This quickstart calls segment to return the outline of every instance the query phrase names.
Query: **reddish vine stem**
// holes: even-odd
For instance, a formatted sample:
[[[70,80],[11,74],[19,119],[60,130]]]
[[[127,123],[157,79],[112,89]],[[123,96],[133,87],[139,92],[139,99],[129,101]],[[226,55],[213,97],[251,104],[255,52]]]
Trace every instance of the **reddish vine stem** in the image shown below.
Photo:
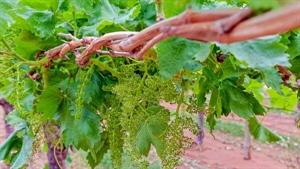
[[[119,32],[109,33],[99,37],[86,37],[79,39],[69,34],[59,34],[59,35],[71,40],[46,52],[46,55],[50,60],[55,59],[69,59],[64,55],[69,51],[74,50],[81,46],[86,46],[85,50],[81,53],[76,50],[76,63],[82,67],[89,63],[89,56],[94,53],[104,54],[114,56],[127,56],[141,60],[143,59],[143,55],[152,47],[159,42],[167,38],[174,36],[182,37],[193,40],[209,42],[213,42],[230,43],[249,40],[268,35],[277,34],[300,27],[300,5],[296,4],[291,4],[278,11],[271,11],[255,17],[250,18],[252,11],[251,9],[242,9],[234,8],[200,12],[189,9],[177,16],[159,22],[139,32]],[[104,51],[100,49],[104,46],[111,49],[108,51]]]

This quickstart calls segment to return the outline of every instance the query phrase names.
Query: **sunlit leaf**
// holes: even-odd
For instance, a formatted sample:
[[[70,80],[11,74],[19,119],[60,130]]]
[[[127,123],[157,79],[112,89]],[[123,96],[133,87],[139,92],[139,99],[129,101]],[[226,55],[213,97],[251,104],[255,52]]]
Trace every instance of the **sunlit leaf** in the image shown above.
[[[278,74],[278,70],[275,68],[270,68],[268,69],[263,69],[262,71],[264,74],[265,80],[265,84],[269,87],[273,88],[276,92],[282,95],[283,93],[281,89],[282,89],[282,84],[281,86],[282,80],[282,79],[280,75]]]
[[[63,94],[61,90],[60,90],[58,86],[50,86],[44,91],[42,93],[39,98],[39,102],[37,106],[37,110],[40,112],[44,113],[44,116],[49,119],[51,119],[57,111],[61,103],[63,98]]]
[[[269,93],[271,106],[275,108],[281,108],[283,111],[288,112],[292,111],[295,107],[296,106],[298,101],[297,97],[297,93],[293,92],[292,89],[289,88],[285,86],[283,86],[282,93],[283,91],[283,95],[278,94],[276,91],[271,89],[267,90],[268,95]]]
[[[160,72],[163,77],[167,79],[174,75],[176,75],[184,66],[189,60],[191,60],[200,49],[200,46],[198,42],[188,40],[181,38],[170,38],[159,43],[157,46],[158,59]]]
[[[259,68],[263,69],[267,67],[272,67],[276,65],[289,66],[290,66],[290,64],[288,60],[288,54],[285,53],[286,49],[286,47],[280,43],[280,36],[276,35],[272,36],[269,36],[261,38],[255,40],[251,40],[243,42],[239,42],[226,45],[227,44],[218,44],[223,51],[232,53],[238,59],[247,63],[250,67]]]
[[[161,2],[163,2],[163,10],[165,17],[167,17],[168,18],[179,14],[185,10],[191,1],[192,0],[166,0]]]
[[[284,140],[280,136],[274,133],[265,127],[258,121],[256,117],[250,117],[252,118],[248,119],[249,127],[250,132],[253,137],[258,140],[262,142],[274,142]]]

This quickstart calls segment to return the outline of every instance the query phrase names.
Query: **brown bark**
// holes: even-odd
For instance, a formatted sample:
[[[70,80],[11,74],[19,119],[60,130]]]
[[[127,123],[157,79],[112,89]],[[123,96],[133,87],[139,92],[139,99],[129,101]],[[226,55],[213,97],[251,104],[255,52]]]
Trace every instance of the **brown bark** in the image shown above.
[[[75,50],[76,62],[79,66],[83,67],[91,63],[89,60],[89,56],[94,53],[106,53],[112,56],[118,56],[121,54],[137,59],[142,60],[144,53],[160,41],[173,36],[178,36],[194,40],[209,42],[234,43],[235,42],[250,40],[264,36],[276,34],[300,27],[300,0],[279,10],[275,11],[271,11],[255,17],[251,17],[252,9],[241,9],[237,8],[223,9],[201,12],[188,9],[180,15],[160,21],[153,25],[139,32],[115,32],[106,34],[100,37],[85,37],[82,39],[78,39],[69,34],[58,34],[72,40],[50,50],[45,53],[49,60],[56,59],[67,59],[64,55],[71,50]],[[76,48],[81,46],[86,46],[86,48],[81,54]],[[107,47],[111,49],[108,51],[101,51],[101,47]]]

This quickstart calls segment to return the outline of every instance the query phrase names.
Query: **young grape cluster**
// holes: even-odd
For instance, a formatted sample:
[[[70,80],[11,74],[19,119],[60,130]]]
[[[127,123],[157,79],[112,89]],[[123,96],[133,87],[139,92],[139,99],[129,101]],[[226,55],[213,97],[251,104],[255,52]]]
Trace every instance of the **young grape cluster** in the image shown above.
[[[7,100],[13,105],[14,105],[14,109],[17,110],[22,117],[26,117],[29,113],[24,107],[23,102],[22,102],[25,97],[25,91],[24,87],[25,83],[24,78],[26,74],[25,70],[21,68],[21,64],[17,63],[18,64],[14,63],[14,59],[11,57],[0,57],[0,63],[1,61],[0,70],[2,76],[0,80],[0,93],[1,91],[1,87],[5,87],[4,88],[3,92],[6,97]]]
[[[183,117],[171,117],[170,112],[167,110],[160,112],[153,117],[150,117],[146,110],[150,107],[155,106],[159,106],[160,101],[163,100],[167,102],[175,103],[179,101],[180,91],[176,90],[182,80],[175,78],[171,78],[167,80],[164,80],[157,71],[155,73],[156,62],[146,61],[144,62],[146,63],[132,66],[124,64],[119,66],[118,69],[120,75],[125,78],[117,84],[103,87],[103,90],[107,91],[111,91],[111,94],[106,96],[107,104],[104,118],[107,122],[110,141],[110,148],[115,169],[121,166],[120,158],[122,155],[122,149],[129,156],[136,167],[141,168],[147,168],[149,162],[137,151],[137,138],[138,128],[143,121],[149,120],[154,117],[156,121],[167,122],[169,128],[157,138],[161,142],[166,146],[166,150],[159,156],[163,159],[162,163],[164,168],[173,168],[179,163],[179,155],[184,153],[183,149],[192,143],[190,140],[183,136],[183,130],[186,129],[192,130],[195,134],[198,128],[191,120]]]
[[[197,127],[191,118],[181,117],[179,117],[172,121],[168,128],[168,132],[166,138],[166,142],[168,142],[166,149],[164,152],[164,158],[162,158],[162,166],[165,168],[175,168],[176,166],[180,161],[180,155],[184,154],[184,149],[189,147],[194,143],[192,139],[184,136],[184,131],[185,129],[189,130],[196,135],[198,134],[198,129]]]
[[[77,98],[75,101],[77,112],[75,116],[75,119],[80,119],[82,114],[83,105],[84,101],[85,91],[87,86],[86,85],[89,81],[91,77],[94,72],[94,70],[93,66],[90,66],[87,71],[79,69],[78,75],[79,79],[78,80],[80,83],[77,87],[76,99]]]

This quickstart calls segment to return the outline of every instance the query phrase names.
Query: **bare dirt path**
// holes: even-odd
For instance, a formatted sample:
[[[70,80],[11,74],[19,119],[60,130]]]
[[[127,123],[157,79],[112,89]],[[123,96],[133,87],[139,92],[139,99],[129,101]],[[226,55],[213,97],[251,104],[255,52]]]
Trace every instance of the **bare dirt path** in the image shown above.
[[[289,163],[290,158],[293,158],[294,154],[290,150],[286,150],[279,146],[274,145],[260,144],[256,142],[252,142],[253,149],[251,153],[253,158],[250,160],[243,160],[243,138],[233,136],[215,131],[214,133],[215,139],[210,135],[208,131],[205,131],[204,148],[202,151],[199,147],[195,145],[187,149],[185,154],[182,158],[183,164],[180,164],[178,168],[181,169],[233,169],[285,169]],[[196,136],[192,135],[190,132],[186,132],[186,135],[196,140]],[[296,168],[295,166],[292,168]]]
[[[204,147],[202,151],[196,144],[186,150],[185,154],[182,158],[182,163],[177,167],[180,169],[287,169],[285,168],[294,169],[300,169],[300,152],[299,143],[292,143],[298,145],[291,145],[282,143],[278,144],[275,143],[271,144],[262,144],[256,141],[252,140],[252,153],[251,151],[252,159],[250,160],[243,160],[243,137],[236,137],[216,131],[214,131],[215,140],[208,130],[205,130]],[[288,136],[300,139],[300,131],[295,124],[294,117],[290,115],[269,113],[264,117],[258,117],[263,124],[274,132]],[[234,121],[244,125],[244,120],[235,115],[221,118],[227,121]],[[176,110],[177,105],[173,105],[163,102],[160,104],[170,110]],[[196,140],[196,136],[187,131],[186,135]]]

